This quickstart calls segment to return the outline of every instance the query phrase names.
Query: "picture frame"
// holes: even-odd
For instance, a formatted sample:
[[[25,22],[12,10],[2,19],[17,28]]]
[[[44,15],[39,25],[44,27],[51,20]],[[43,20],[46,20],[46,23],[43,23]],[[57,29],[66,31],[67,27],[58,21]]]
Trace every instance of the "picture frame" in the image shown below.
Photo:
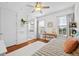
[[[69,26],[70,27],[75,27],[76,29],[77,25],[76,22],[71,22]]]
[[[48,22],[47,26],[49,27],[53,27],[53,23],[52,22]]]
[[[29,23],[30,26],[29,32],[30,30],[30,32],[34,32],[35,24],[34,25],[34,20],[30,21],[30,25]]]

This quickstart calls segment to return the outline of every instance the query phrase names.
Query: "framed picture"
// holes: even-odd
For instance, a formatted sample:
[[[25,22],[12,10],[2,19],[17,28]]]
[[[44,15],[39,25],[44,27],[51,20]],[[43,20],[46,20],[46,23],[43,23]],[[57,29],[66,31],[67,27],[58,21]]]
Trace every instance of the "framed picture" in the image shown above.
[[[52,22],[48,22],[47,26],[49,27],[53,27],[53,23]]]
[[[34,20],[33,20],[31,21],[30,22],[29,27],[29,31],[32,32],[34,32],[35,24],[34,25]]]
[[[32,25],[34,25],[34,20],[31,20],[30,23]]]
[[[71,27],[75,27],[76,29],[77,25],[76,22],[72,22],[72,24],[71,22],[69,26]]]

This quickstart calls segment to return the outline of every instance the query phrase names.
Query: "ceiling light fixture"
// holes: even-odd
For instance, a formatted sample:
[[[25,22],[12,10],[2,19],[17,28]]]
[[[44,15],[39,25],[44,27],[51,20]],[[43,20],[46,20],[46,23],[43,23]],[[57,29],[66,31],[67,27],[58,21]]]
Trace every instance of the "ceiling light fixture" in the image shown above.
[[[36,2],[34,6],[30,5],[26,5],[29,7],[33,7],[34,8],[32,12],[32,13],[36,11],[38,11],[42,12],[42,9],[46,9],[50,7],[48,6],[43,6],[41,2]]]
[[[41,11],[42,7],[42,4],[39,2],[37,2],[35,6],[35,11]]]

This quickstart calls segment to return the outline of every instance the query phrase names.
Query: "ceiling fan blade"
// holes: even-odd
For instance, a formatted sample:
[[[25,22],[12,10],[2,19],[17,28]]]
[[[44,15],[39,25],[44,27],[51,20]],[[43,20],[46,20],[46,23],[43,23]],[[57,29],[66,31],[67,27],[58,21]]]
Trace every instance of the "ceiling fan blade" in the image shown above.
[[[29,5],[25,5],[28,7],[33,7],[35,6]]]
[[[48,6],[44,6],[41,8],[51,8]]]

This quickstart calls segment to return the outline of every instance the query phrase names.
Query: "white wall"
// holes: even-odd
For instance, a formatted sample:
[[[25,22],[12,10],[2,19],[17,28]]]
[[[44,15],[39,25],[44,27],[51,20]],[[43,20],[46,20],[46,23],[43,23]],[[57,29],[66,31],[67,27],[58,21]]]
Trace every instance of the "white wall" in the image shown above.
[[[0,9],[0,16],[1,14],[1,7]],[[0,30],[0,35],[1,33],[1,29]],[[0,28],[1,27],[1,23],[0,24]],[[0,18],[0,22],[2,21],[1,20]],[[1,18],[1,16],[0,17]]]
[[[37,33],[36,35],[37,31],[37,19],[35,18],[33,18],[29,20],[28,27],[28,38],[29,40],[35,38],[36,38]],[[32,29],[31,21],[35,22],[34,23],[34,25]],[[31,29],[35,30],[32,32],[29,30]]]
[[[45,31],[49,32],[53,32],[53,31],[58,33],[58,17],[61,16],[73,13],[74,9],[73,11],[73,7],[71,7],[69,8],[60,10],[56,12],[52,13],[49,14],[38,18],[40,19],[38,20],[44,19],[46,23],[46,29]],[[47,24],[50,22],[52,22],[52,27],[50,27],[48,28]]]
[[[17,42],[15,43],[19,44],[24,42],[27,41],[28,37],[27,39],[28,32],[27,34],[28,30],[27,32],[28,28],[28,25],[26,25],[22,27],[21,24],[21,18],[26,18],[29,11],[26,11],[25,4],[27,3],[20,3],[16,2],[16,3],[11,2],[11,3],[6,2],[2,3],[4,2],[0,3],[0,7],[2,8],[6,8],[4,9],[9,10],[17,14],[16,16],[17,20],[16,18],[17,25],[15,26],[17,26],[16,31],[17,29],[17,33],[15,35],[17,36],[16,39]],[[6,42],[12,41],[10,40]],[[9,21],[8,19],[7,21]],[[10,22],[12,22],[11,20]],[[8,12],[7,11],[7,13],[8,13]],[[9,19],[10,19],[10,18],[9,17]],[[8,25],[8,27],[9,27],[9,26]],[[11,36],[12,36],[12,35],[11,34]]]
[[[17,13],[17,44],[19,44],[24,42],[28,40],[27,36],[28,34],[28,24],[24,24],[24,26],[21,25],[21,20],[22,18],[26,20],[27,20],[27,16],[25,14],[21,13]]]
[[[74,11],[75,13],[75,22],[77,22],[77,27],[79,31],[79,4],[76,4],[75,7]]]
[[[28,7],[26,7],[26,4],[29,4],[29,3],[22,3],[21,2],[19,3],[17,2],[17,3],[8,3],[6,2],[6,3],[0,3],[0,7],[6,8],[6,9],[12,10],[12,12],[14,12],[17,13],[17,34],[16,35],[17,35],[17,42],[19,44],[19,43],[23,43],[25,41],[29,40],[27,36],[29,36],[29,37],[34,34],[32,34],[30,35],[28,31],[29,29],[28,29],[28,25],[27,24],[24,27],[21,27],[20,20],[21,20],[21,18],[27,18],[27,15],[30,14],[31,16],[30,16],[30,19],[32,19],[32,17],[37,17],[38,16],[38,14],[40,15],[42,15],[38,13],[38,14],[36,13],[36,14],[33,14],[31,12],[32,11],[32,8],[28,8]],[[50,12],[50,14],[48,16],[41,17],[39,19],[43,19],[46,20],[46,23],[51,22],[53,23],[53,27],[51,28],[46,27],[46,30],[47,32],[56,31],[57,32],[58,31],[58,26],[57,23],[58,23],[58,16],[66,15],[66,14],[72,13],[74,9],[73,8],[68,8],[73,5],[73,3],[55,3],[53,4],[53,3],[47,3],[50,6],[50,9],[43,10],[44,14],[46,13],[46,14]],[[79,14],[79,8],[78,9],[76,9],[77,11],[75,12],[76,14],[77,15],[75,19],[77,23],[78,23],[78,19],[79,19],[78,14]],[[78,24],[78,28],[79,28],[79,24]],[[46,13],[46,12],[48,12]],[[53,12],[55,12],[53,13]],[[35,30],[35,31],[37,31]],[[36,25],[35,25],[36,26]],[[35,28],[36,29],[36,28]],[[36,34],[35,34],[36,35]]]
[[[0,15],[1,19],[0,17],[1,22],[0,23],[1,23],[1,27],[0,27],[2,35],[2,39],[3,39],[6,45],[7,46],[11,46],[16,44],[16,13],[12,11],[5,8],[0,8],[1,10],[0,11]]]

